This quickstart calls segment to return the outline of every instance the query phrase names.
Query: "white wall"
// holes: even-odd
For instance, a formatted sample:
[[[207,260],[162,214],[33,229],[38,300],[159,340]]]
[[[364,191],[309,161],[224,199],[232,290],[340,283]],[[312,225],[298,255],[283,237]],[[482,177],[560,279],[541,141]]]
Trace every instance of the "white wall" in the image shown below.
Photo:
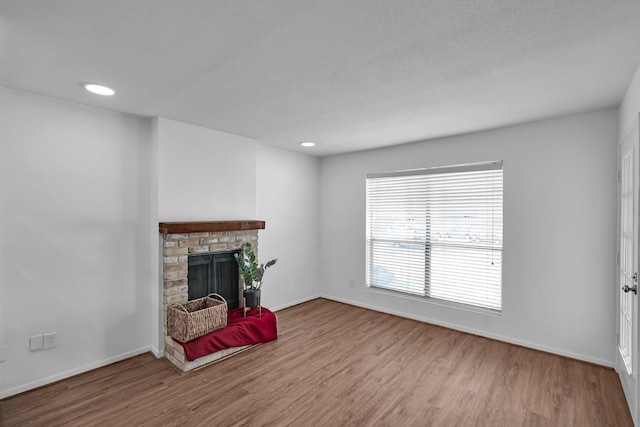
[[[319,276],[320,270],[318,260],[320,256],[319,247],[319,158],[312,157],[262,146],[257,147],[257,218],[266,221],[266,229],[260,232],[259,257],[262,261],[278,257],[278,263],[265,274],[264,305],[276,309],[313,298],[318,295]]]
[[[323,293],[332,298],[537,348],[609,366],[613,365],[615,342],[616,144],[617,136],[617,111],[612,109],[587,114],[527,124],[478,133],[326,158],[321,160],[321,248]],[[503,312],[500,317],[367,290],[365,286],[365,173],[484,161],[504,159],[504,235]],[[351,289],[347,283],[351,277],[357,285]]]
[[[158,188],[159,192],[159,221],[254,220],[256,211],[256,141],[247,138],[166,119],[160,118],[158,122],[159,162]],[[220,203],[220,199],[229,200],[229,203]]]
[[[163,314],[161,307],[163,295],[162,270],[162,245],[158,229],[159,217],[159,146],[160,118],[153,118],[151,122],[151,136],[146,158],[146,164],[141,166],[143,172],[148,174],[146,191],[148,195],[148,201],[149,213],[146,240],[149,246],[148,261],[147,265],[149,270],[149,303],[151,314],[151,349],[157,357],[163,357],[164,345]]]
[[[148,232],[152,208],[145,190],[151,183],[146,159],[151,132],[150,120],[0,88],[0,205],[2,209],[0,240],[0,345],[8,345],[8,361],[0,363],[0,398],[150,349],[152,307],[149,303],[150,285]],[[29,352],[29,336],[57,332],[57,348]]]

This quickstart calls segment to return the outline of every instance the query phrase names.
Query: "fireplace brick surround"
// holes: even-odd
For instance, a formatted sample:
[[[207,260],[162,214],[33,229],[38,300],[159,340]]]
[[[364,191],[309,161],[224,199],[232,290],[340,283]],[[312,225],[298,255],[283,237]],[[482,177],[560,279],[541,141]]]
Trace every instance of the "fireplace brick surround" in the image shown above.
[[[211,362],[240,349],[231,349],[201,358],[191,362],[187,361],[182,346],[173,340],[169,335],[167,329],[167,307],[171,304],[188,302],[188,258],[190,254],[213,253],[240,249],[245,242],[251,242],[257,255],[258,245],[258,231],[265,228],[265,221],[215,221],[213,222],[185,222],[159,223],[159,230],[162,236],[162,268],[163,296],[162,300],[163,316],[164,356],[176,367],[185,372]]]

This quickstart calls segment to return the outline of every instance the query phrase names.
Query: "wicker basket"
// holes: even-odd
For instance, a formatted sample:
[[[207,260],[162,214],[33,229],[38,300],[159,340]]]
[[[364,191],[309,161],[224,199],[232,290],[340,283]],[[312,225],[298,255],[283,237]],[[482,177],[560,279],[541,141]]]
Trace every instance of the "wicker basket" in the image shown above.
[[[182,342],[187,342],[216,330],[223,328],[227,325],[227,302],[221,295],[213,293],[205,297],[197,299],[180,304],[173,304],[168,307],[167,316],[167,324],[169,335],[176,340]]]

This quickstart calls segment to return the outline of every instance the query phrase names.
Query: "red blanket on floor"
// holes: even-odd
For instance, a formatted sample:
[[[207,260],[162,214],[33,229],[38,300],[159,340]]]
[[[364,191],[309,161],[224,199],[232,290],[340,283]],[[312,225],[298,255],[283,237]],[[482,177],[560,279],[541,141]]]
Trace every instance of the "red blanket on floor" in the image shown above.
[[[223,328],[200,337],[186,343],[179,343],[183,346],[187,360],[192,361],[196,359],[216,352],[224,349],[266,342],[277,339],[277,319],[274,313],[263,307],[262,310],[262,318],[258,317],[258,309],[253,309],[244,317],[241,309],[229,311],[227,315],[227,326]]]

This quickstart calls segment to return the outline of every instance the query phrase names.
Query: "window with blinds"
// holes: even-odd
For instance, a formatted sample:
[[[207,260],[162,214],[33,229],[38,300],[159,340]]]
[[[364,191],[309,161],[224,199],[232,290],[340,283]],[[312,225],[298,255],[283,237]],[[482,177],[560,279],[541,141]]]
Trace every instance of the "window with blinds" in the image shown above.
[[[494,311],[501,311],[502,292],[503,202],[503,184],[502,161],[367,175],[366,199],[366,232],[367,286],[470,305]]]

